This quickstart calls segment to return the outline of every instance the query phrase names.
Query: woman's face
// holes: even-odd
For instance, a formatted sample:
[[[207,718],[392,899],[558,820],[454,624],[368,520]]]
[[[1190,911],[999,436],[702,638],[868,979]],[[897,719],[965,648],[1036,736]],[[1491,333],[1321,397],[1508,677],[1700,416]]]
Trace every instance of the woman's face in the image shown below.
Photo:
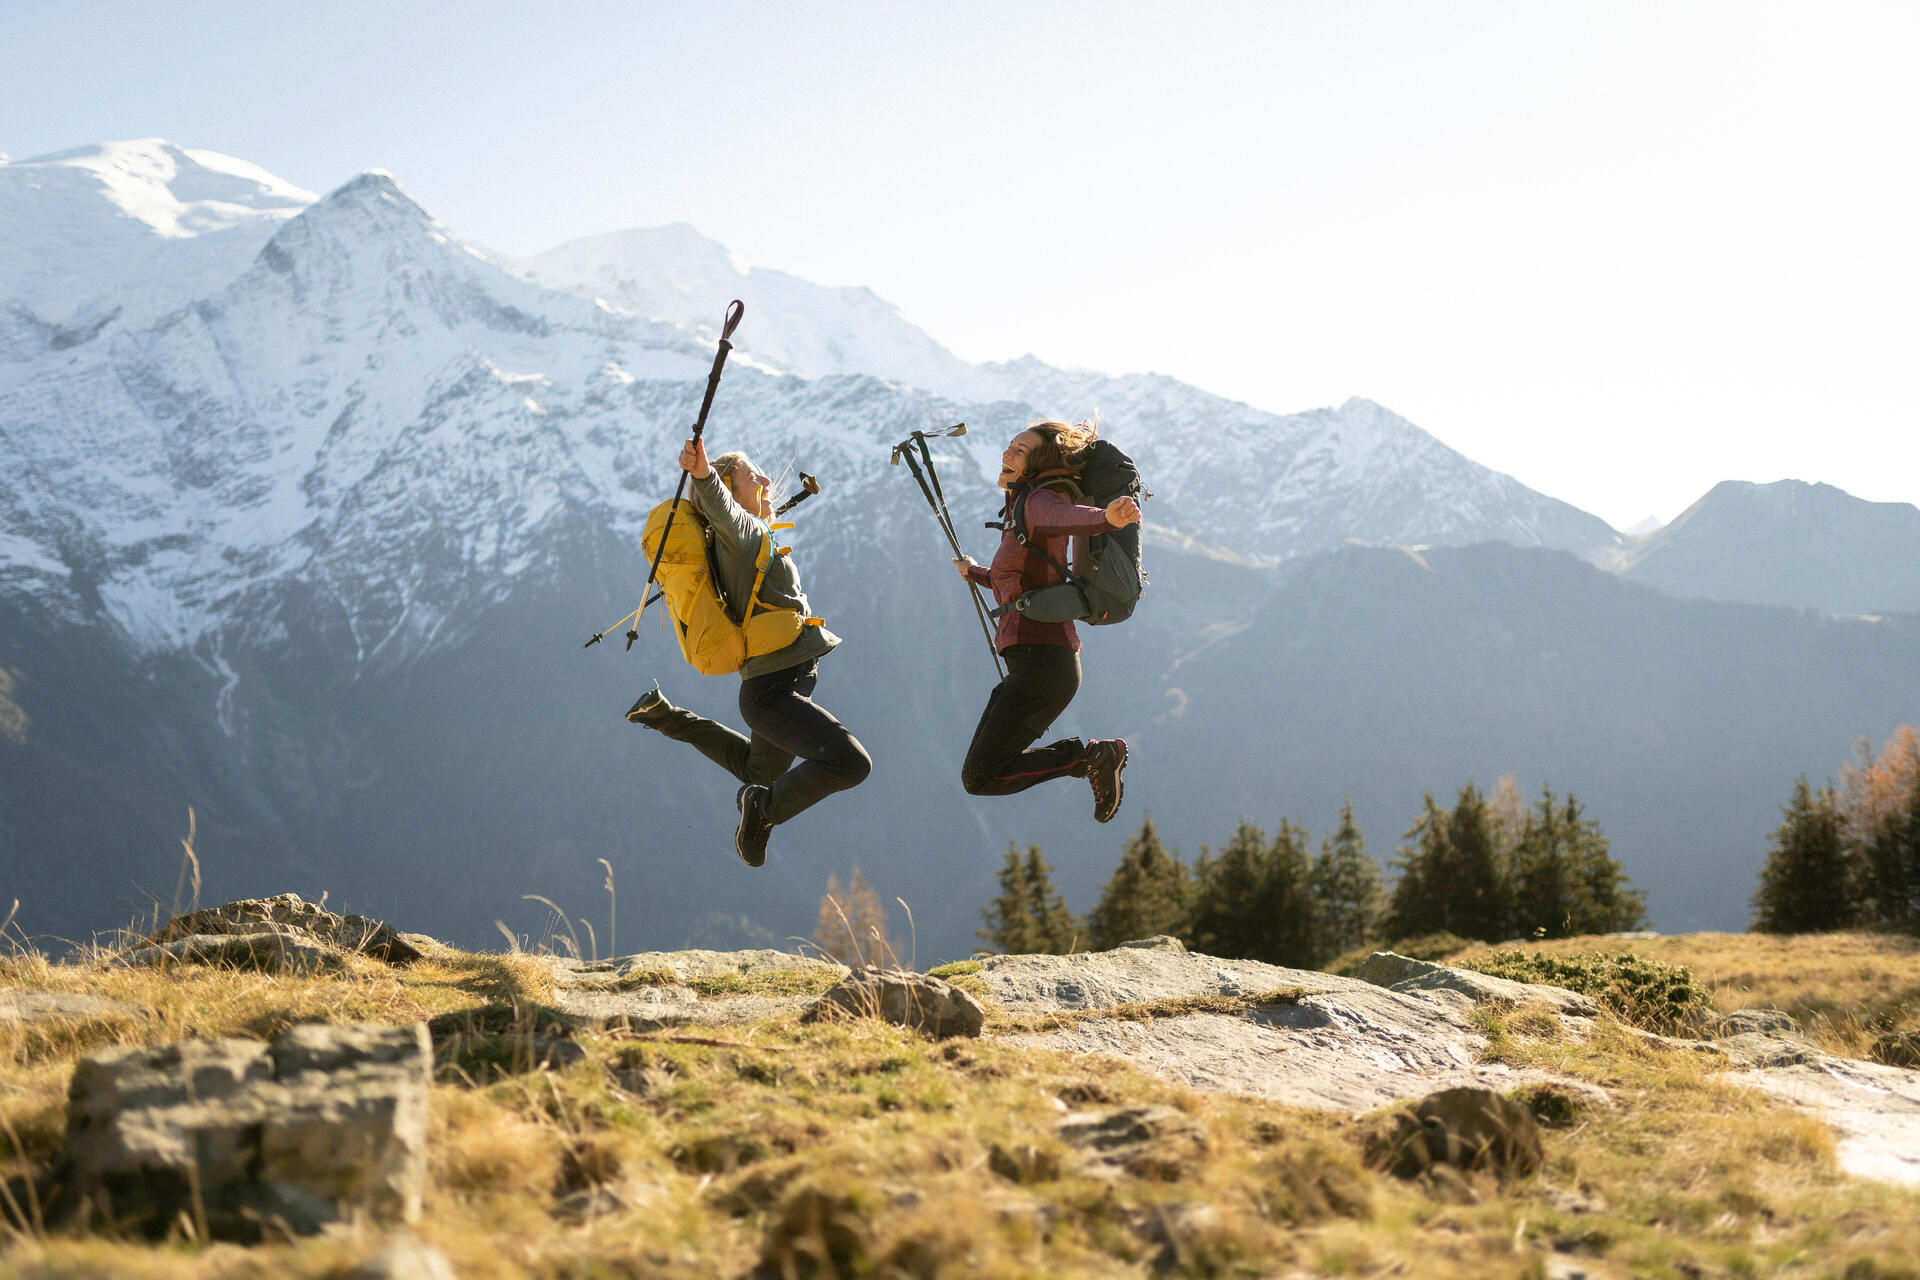
[[[1026,471],[1028,458],[1032,451],[1043,443],[1043,438],[1035,431],[1028,429],[1015,436],[1003,453],[1002,465],[997,484],[1003,490],[1018,482]]]
[[[773,510],[770,494],[771,479],[760,471],[750,459],[742,459],[727,476],[730,490],[738,503],[750,513],[762,519],[770,518]]]

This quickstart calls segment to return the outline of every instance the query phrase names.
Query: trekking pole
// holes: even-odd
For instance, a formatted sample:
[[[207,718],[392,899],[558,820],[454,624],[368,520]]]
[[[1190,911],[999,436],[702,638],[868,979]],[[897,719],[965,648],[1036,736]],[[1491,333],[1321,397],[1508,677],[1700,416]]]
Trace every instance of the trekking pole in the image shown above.
[[[802,471],[799,475],[802,485],[802,491],[786,501],[774,510],[773,515],[777,517],[792,509],[811,496],[817,495],[821,490],[817,478]]]
[[[702,439],[707,419],[727,357],[732,348],[731,335],[744,315],[744,303],[737,299],[731,302],[726,312],[716,352],[692,435],[696,442]],[[690,473],[683,469],[660,539],[650,563],[649,573],[642,590],[643,603],[634,611],[609,627],[607,632],[632,618],[634,625],[626,633],[626,651],[630,651],[638,636],[638,621],[650,601],[645,592],[656,580],[658,566]],[[606,631],[595,633],[582,647],[589,647],[601,641]]]
[[[967,429],[964,423],[929,432],[917,431],[892,449],[891,465],[897,465],[904,457],[912,474],[929,504],[957,559],[967,559],[960,546],[926,442],[929,437],[963,436]],[[968,577],[966,581],[998,675],[1004,680],[1005,672],[996,649],[989,614],[977,583]],[[925,465],[925,476],[913,455],[916,447]]]

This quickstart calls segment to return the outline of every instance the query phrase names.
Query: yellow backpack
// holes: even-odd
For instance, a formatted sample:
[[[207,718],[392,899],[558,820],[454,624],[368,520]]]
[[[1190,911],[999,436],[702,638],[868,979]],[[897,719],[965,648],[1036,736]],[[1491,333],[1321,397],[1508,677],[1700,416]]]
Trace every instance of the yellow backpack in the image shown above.
[[[758,600],[758,591],[774,555],[786,555],[791,548],[772,546],[771,531],[794,527],[786,523],[767,526],[758,560],[758,570],[742,622],[733,621],[711,560],[712,533],[692,500],[680,499],[661,503],[650,512],[643,531],[643,546],[650,555],[659,547],[663,528],[677,506],[664,549],[660,549],[654,577],[663,595],[685,658],[695,669],[709,676],[735,673],[746,660],[781,650],[798,638],[805,626],[822,626],[822,619],[805,617],[797,610],[767,606]]]

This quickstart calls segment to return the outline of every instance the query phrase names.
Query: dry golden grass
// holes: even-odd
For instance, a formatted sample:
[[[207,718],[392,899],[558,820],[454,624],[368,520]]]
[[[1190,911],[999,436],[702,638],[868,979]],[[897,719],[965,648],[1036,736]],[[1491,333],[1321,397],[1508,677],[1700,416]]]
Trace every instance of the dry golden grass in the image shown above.
[[[920,1277],[1386,1275],[1474,1278],[1539,1277],[1553,1252],[1599,1260],[1603,1273],[1668,1278],[1786,1274],[1894,1277],[1893,1259],[1920,1257],[1920,1197],[1841,1176],[1824,1129],[1754,1092],[1715,1084],[1705,1055],[1662,1047],[1608,1022],[1579,1042],[1536,1008],[1484,1014],[1494,1057],[1600,1085],[1612,1101],[1598,1106],[1566,1091],[1540,1175],[1505,1188],[1479,1179],[1450,1201],[1364,1168],[1359,1151],[1370,1121],[1179,1089],[1113,1061],[1019,1048],[1000,1038],[938,1042],[874,1022],[802,1024],[794,1016],[705,1036],[579,1032],[585,1061],[471,1084],[449,1075],[433,1088],[429,1204],[415,1234],[446,1253],[462,1277],[853,1275]],[[79,1055],[102,1044],[155,1042],[185,1034],[261,1036],[303,1019],[403,1022],[480,1004],[545,1001],[542,967],[528,957],[454,955],[402,970],[357,960],[338,975],[286,979],[184,966],[166,973],[19,958],[0,965],[0,985],[108,996],[156,1010],[152,1018],[79,1020],[52,1030],[0,1025],[0,1110],[21,1140],[0,1139],[4,1173],[44,1170],[60,1146],[66,1079]],[[156,1246],[17,1229],[0,1248],[0,1275],[31,1277],[323,1277],[375,1252],[384,1237],[371,1227],[254,1250],[177,1240]],[[1170,1146],[1126,1174],[1089,1171],[1054,1129],[1067,1111],[1146,1104],[1167,1107],[1202,1126],[1204,1147]],[[1142,1011],[1169,1017],[1196,1010],[1166,1006]]]
[[[1619,936],[1581,937],[1525,944],[1524,949],[1558,956],[1598,951],[1625,952],[1686,966],[1712,994],[1715,1010],[1724,1013],[1743,1008],[1772,1008],[1787,1012],[1800,1021],[1811,1039],[1832,1052],[1861,1058],[1877,1036],[1892,1031],[1920,1030],[1920,938],[1845,932],[1809,935],[1780,935],[1708,933],[1651,937]]]

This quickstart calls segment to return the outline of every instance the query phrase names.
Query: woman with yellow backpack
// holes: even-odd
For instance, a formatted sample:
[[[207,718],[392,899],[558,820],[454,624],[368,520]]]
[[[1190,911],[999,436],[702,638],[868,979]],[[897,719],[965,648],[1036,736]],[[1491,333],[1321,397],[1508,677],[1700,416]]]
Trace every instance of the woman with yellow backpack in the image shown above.
[[[642,696],[627,713],[627,719],[691,745],[740,780],[735,848],[748,866],[763,866],[772,829],[833,793],[859,785],[871,771],[871,759],[862,745],[833,715],[811,700],[820,662],[840,641],[811,615],[797,572],[785,550],[771,545],[771,482],[743,452],[729,452],[710,462],[698,434],[684,445],[678,463],[690,475],[694,508],[712,538],[712,566],[723,601],[744,602],[733,625],[744,635],[739,707],[751,737],[671,704],[656,687]],[[698,661],[679,618],[688,659]]]

